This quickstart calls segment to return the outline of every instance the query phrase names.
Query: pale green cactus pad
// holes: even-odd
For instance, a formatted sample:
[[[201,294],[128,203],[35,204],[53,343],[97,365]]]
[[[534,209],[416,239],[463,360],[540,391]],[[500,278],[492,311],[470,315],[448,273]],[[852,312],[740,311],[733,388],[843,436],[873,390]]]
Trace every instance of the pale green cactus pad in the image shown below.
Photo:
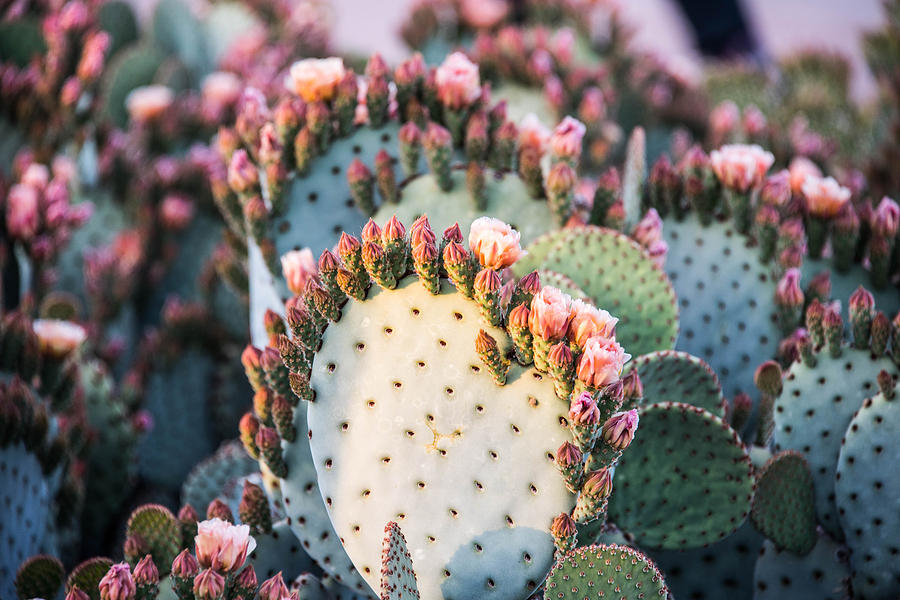
[[[211,501],[222,496],[223,490],[249,475],[260,472],[257,461],[248,456],[240,442],[230,441],[222,444],[218,450],[211,456],[197,464],[191,471],[183,483],[181,490],[181,504],[189,504],[200,513],[204,511]],[[237,490],[236,496],[239,501],[242,488]],[[233,513],[235,507],[227,502]]]
[[[652,560],[633,548],[613,544],[582,547],[570,551],[555,564],[546,582],[543,600],[581,600],[585,598],[613,598],[627,600],[646,598],[667,598],[669,593],[662,575]]]
[[[526,258],[515,265],[514,270],[519,277],[536,268],[548,269],[567,276],[590,297],[595,305],[608,311],[620,319],[616,329],[616,337],[629,353],[636,356],[659,350],[668,350],[674,347],[679,325],[678,309],[672,285],[666,275],[636,242],[614,230],[590,226],[568,229],[552,235],[540,238],[528,248]],[[556,240],[547,252],[547,243],[552,239]]]
[[[453,188],[447,192],[441,191],[433,174],[420,175],[408,181],[400,191],[401,202],[397,204],[383,204],[373,217],[376,222],[383,224],[394,215],[404,223],[411,223],[422,214],[427,215],[434,231],[438,233],[457,222],[461,224],[470,223],[480,216],[495,217],[509,224],[520,233],[522,244],[527,244],[554,227],[554,219],[544,198],[536,199],[530,196],[524,184],[517,174],[510,172],[497,172],[489,169],[485,171],[486,210],[477,210],[466,184],[466,170],[457,169],[452,172]],[[467,240],[468,231],[464,230],[463,233]]]
[[[393,520],[401,524],[417,568],[419,590],[424,598],[525,598],[538,587],[553,563],[553,540],[548,529],[553,518],[575,504],[553,462],[555,449],[570,436],[564,419],[568,406],[556,398],[550,379],[532,370],[513,366],[505,386],[497,387],[475,350],[475,338],[482,327],[505,345],[506,333],[483,324],[477,306],[442,281],[442,294],[432,297],[413,275],[402,280],[395,291],[371,290],[367,301],[347,303],[340,322],[329,325],[313,365],[311,381],[317,400],[309,405],[309,434],[314,465],[329,514],[349,556],[373,589],[379,589],[383,524]],[[292,468],[297,462],[289,453],[285,458]]]
[[[14,578],[19,565],[27,558],[39,552],[51,519],[51,492],[38,459],[21,441],[0,449],[0,595],[4,598],[15,598]]]
[[[824,532],[820,532],[811,551],[806,556],[799,556],[787,551],[778,549],[772,541],[765,541],[757,559],[754,574],[754,600],[843,600],[852,596],[850,588],[850,575],[846,549],[835,542]]]
[[[769,539],[775,542],[778,548],[787,550],[799,555],[806,555],[817,542],[813,480],[807,462],[801,453],[793,451],[784,451],[772,457],[758,473],[756,490],[753,501],[750,518],[755,527]]]
[[[677,599],[686,598],[693,600],[753,600],[753,573],[750,567],[757,556],[764,538],[746,521],[738,530],[720,541],[705,547],[682,551],[674,550],[651,551],[647,554],[654,560],[662,572],[673,597]]]
[[[542,286],[550,286],[559,289],[573,298],[590,303],[591,301],[585,292],[580,288],[568,277],[559,273],[541,268],[538,273]]]
[[[630,363],[629,370],[636,370],[641,380],[644,390],[644,402],[649,404],[668,401],[685,403],[704,409],[721,418],[725,417],[725,402],[717,376],[703,360],[684,352],[670,351],[659,351],[640,356]]]
[[[855,412],[861,407],[863,400],[877,392],[876,375],[882,370],[895,373],[896,368],[888,357],[872,358],[870,351],[845,347],[841,356],[836,358],[825,352],[816,353],[817,365],[811,368],[801,362],[794,363],[785,375],[782,394],[775,400],[774,415],[775,425],[774,438],[776,451],[794,450],[804,453],[811,470],[816,490],[816,513],[820,524],[837,539],[843,538],[835,504],[834,487],[835,474],[843,436]]]
[[[777,281],[771,277],[768,266],[759,262],[757,250],[749,246],[747,238],[737,233],[730,222],[702,226],[695,214],[690,214],[682,221],[668,220],[663,228],[663,236],[669,248],[665,268],[677,294],[680,312],[681,328],[676,349],[686,351],[707,361],[721,379],[725,395],[731,398],[737,391],[754,394],[753,373],[756,365],[774,356],[781,337],[776,318],[773,300]]]
[[[851,421],[846,431],[840,453],[835,484],[836,499],[840,521],[846,534],[846,542],[851,550],[850,558],[854,592],[865,598],[882,598],[895,597],[900,591],[900,512],[896,509],[900,496],[900,481],[896,476],[896,469],[900,455],[900,396],[894,375],[893,397],[888,398],[882,393],[866,400]]]
[[[641,407],[639,433],[617,466],[609,509],[610,520],[633,537],[641,547],[665,549],[686,549],[713,543],[729,535],[739,527],[749,513],[754,484],[750,459],[737,434],[720,418],[700,408],[681,403],[665,402]]]

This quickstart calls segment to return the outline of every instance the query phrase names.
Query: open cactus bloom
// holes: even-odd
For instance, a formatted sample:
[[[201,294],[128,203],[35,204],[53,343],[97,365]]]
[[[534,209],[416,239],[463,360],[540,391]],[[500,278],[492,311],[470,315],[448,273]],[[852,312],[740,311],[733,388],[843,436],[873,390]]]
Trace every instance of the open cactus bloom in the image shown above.
[[[378,589],[381,543],[386,522],[402,523],[423,597],[469,597],[488,585],[504,598],[525,598],[540,585],[553,563],[554,547],[564,552],[575,546],[574,524],[604,519],[616,462],[638,429],[636,411],[619,412],[626,397],[620,375],[629,356],[615,339],[615,318],[550,286],[542,288],[536,272],[513,280],[506,268],[521,254],[517,232],[495,219],[473,224],[468,249],[455,225],[438,238],[424,215],[407,230],[395,217],[376,236],[368,226],[361,241],[344,233],[336,256],[326,249],[303,293],[285,302],[286,321],[267,316],[270,347],[262,351],[248,347],[244,362],[250,382],[270,398],[242,420],[242,438],[249,453],[280,478],[280,489],[289,518],[308,484],[301,459],[310,450],[318,486],[330,519],[352,563],[373,589]]]

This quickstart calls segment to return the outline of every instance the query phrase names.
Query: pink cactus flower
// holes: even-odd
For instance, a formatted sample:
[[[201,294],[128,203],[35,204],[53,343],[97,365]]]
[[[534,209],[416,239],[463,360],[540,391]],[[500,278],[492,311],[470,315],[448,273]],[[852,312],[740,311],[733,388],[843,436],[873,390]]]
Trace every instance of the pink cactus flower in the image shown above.
[[[249,534],[249,525],[235,525],[217,518],[198,522],[198,534],[195,538],[196,555],[201,566],[224,572],[234,571],[242,567],[247,557],[256,547],[255,539]]]
[[[460,110],[470,105],[481,96],[481,86],[478,65],[469,60],[462,52],[454,52],[448,56],[436,70],[435,79],[440,100],[446,107],[452,110]]]
[[[342,58],[334,57],[328,58],[310,58],[297,61],[292,64],[285,83],[286,87],[307,102],[328,101],[332,99],[339,83],[344,77],[346,73]]]
[[[282,270],[289,289],[294,295],[300,295],[304,290],[307,282],[317,274],[317,265],[310,248],[303,248],[305,249],[289,251],[281,257]]]
[[[256,166],[252,163],[246,150],[241,149],[234,152],[231,159],[228,170],[228,183],[236,192],[245,192],[252,189],[258,184],[259,176]]]
[[[832,177],[822,178],[810,175],[803,181],[802,192],[806,200],[807,209],[812,216],[823,219],[834,218],[850,200],[851,190],[842,186]]]
[[[483,267],[498,270],[508,267],[517,261],[522,254],[519,232],[501,220],[489,217],[480,217],[472,223],[469,236],[469,244],[470,248]]]
[[[131,600],[135,597],[136,591],[136,587],[132,577],[129,565],[125,562],[112,565],[100,581],[99,588],[101,600]]]
[[[548,146],[551,134],[550,130],[542,124],[537,116],[532,113],[528,113],[522,120],[519,126],[519,144],[523,147],[532,147],[540,149],[542,154],[545,152]]]
[[[162,85],[150,85],[137,88],[131,91],[126,98],[126,107],[132,120],[138,123],[144,123],[152,121],[160,117],[168,111],[175,99],[175,95],[172,89]]]
[[[576,372],[578,379],[592,387],[599,388],[618,380],[625,363],[632,357],[613,339],[600,336],[596,336],[587,340],[584,346],[584,350],[577,363]]]
[[[715,173],[724,186],[738,192],[746,192],[761,185],[766,173],[774,161],[774,156],[757,145],[733,144],[723,146],[710,154],[710,162]]]
[[[733,101],[727,100],[714,107],[710,113],[709,119],[711,131],[716,139],[721,140],[730,134],[736,127],[740,119],[740,111],[737,105]]]
[[[506,0],[462,0],[460,7],[461,16],[464,22],[471,27],[488,29],[495,26],[506,16],[509,10],[509,6]]]
[[[192,219],[194,214],[194,209],[193,202],[188,198],[179,194],[169,194],[163,200],[160,206],[160,214],[162,222],[167,228],[175,230],[181,230],[188,226]]]
[[[8,194],[6,204],[6,227],[8,232],[12,237],[22,240],[27,240],[33,237],[37,231],[40,222],[39,205],[39,191],[32,186],[23,184],[17,184],[12,187]]]
[[[41,350],[58,358],[62,358],[73,352],[85,341],[87,334],[84,328],[74,322],[52,319],[38,319],[33,322],[32,328],[37,337]]]
[[[583,301],[577,299],[572,301],[570,314],[571,318],[568,329],[568,338],[580,348],[591,338],[597,336],[612,338],[615,334],[615,328],[619,320],[605,310],[599,309]]]
[[[804,301],[804,295],[800,285],[801,274],[799,268],[790,268],[785,273],[776,286],[776,293],[775,297],[778,304],[784,306],[802,306]]]
[[[790,185],[792,193],[799,196],[802,192],[802,187],[807,177],[811,175],[820,178],[823,174],[819,167],[811,160],[803,156],[798,156],[793,158],[789,166],[790,180]]]
[[[535,335],[550,341],[561,339],[566,335],[571,315],[571,309],[572,299],[566,294],[553,286],[544,286],[538,293],[533,296],[529,316],[529,329]]]
[[[581,156],[582,146],[582,141],[586,131],[585,125],[576,119],[566,116],[556,128],[551,136],[549,141],[552,152],[556,157],[570,159],[576,159]]]

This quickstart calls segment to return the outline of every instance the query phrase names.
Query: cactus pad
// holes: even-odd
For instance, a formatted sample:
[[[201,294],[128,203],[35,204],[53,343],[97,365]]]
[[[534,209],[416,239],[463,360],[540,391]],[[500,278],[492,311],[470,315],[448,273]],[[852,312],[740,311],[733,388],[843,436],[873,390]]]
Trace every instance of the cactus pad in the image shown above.
[[[565,230],[556,236],[557,242],[537,266],[569,276],[592,300],[595,305],[605,308],[620,319],[616,329],[616,337],[631,354],[640,355],[659,350],[668,350],[674,346],[678,328],[678,310],[672,285],[668,278],[638,244],[622,234],[610,229],[589,226]],[[534,266],[533,258],[529,258],[514,267],[517,274],[522,275]],[[528,247],[529,254],[541,255],[548,238],[542,238],[532,247]]]
[[[187,477],[181,489],[181,504],[189,504],[199,511],[204,510],[213,499],[220,497],[225,487],[231,485],[249,475],[260,472],[258,462],[248,456],[239,442],[233,441],[225,443],[210,457],[197,464]],[[236,497],[240,499],[241,488],[237,492]],[[229,504],[233,512],[235,507]]]
[[[163,505],[142,505],[131,514],[127,524],[126,533],[127,537],[137,536],[146,546],[147,552],[152,555],[154,563],[157,567],[161,575],[167,574],[173,561],[181,548],[181,531],[176,517]]]
[[[669,221],[663,229],[664,238],[669,248],[665,267],[679,300],[681,331],[676,347],[706,360],[721,378],[725,395],[730,397],[739,391],[754,393],[753,370],[759,363],[774,356],[781,335],[776,322],[773,301],[776,282],[769,274],[769,268],[759,262],[756,249],[749,246],[747,239],[736,232],[730,223],[714,223],[704,228],[695,215],[688,215],[684,221]]]
[[[619,600],[632,600],[668,597],[668,591],[662,575],[652,560],[640,552],[629,547],[612,544],[581,547],[571,551],[558,561],[548,577],[543,598],[547,600],[581,600],[585,598],[609,598]]]
[[[384,523],[395,519],[403,525],[411,554],[417,558],[419,590],[427,598],[522,598],[537,588],[552,564],[553,540],[547,529],[555,516],[572,508],[573,501],[553,462],[554,450],[569,437],[564,418],[567,405],[557,400],[549,377],[513,365],[506,385],[498,388],[476,354],[474,341],[481,327],[493,333],[497,340],[507,340],[505,332],[484,326],[477,307],[443,281],[440,295],[431,296],[415,277],[406,277],[394,291],[372,290],[367,301],[346,304],[341,321],[328,327],[312,368],[311,384],[318,398],[308,406],[310,445],[322,495],[350,558],[375,590],[379,583],[380,549]]]
[[[13,583],[17,568],[24,560],[38,552],[44,538],[50,517],[50,492],[37,457],[26,449],[22,442],[0,449],[0,597],[15,598]]]
[[[787,551],[779,550],[772,541],[765,541],[757,559],[754,575],[754,600],[841,600],[851,597],[849,582],[850,576],[845,550],[823,532],[818,535],[815,545],[809,553],[802,557]]]
[[[99,584],[104,575],[108,572],[113,563],[110,559],[103,557],[96,557],[87,560],[81,563],[73,569],[66,581],[66,590],[67,594],[75,584],[93,600],[100,600]]]
[[[801,555],[808,553],[817,542],[815,512],[815,495],[812,476],[805,458],[798,452],[787,451],[777,454],[768,461],[759,474],[750,517],[755,527],[768,538],[776,543],[777,547]]]
[[[895,375],[893,397],[888,399],[883,393],[865,401],[847,428],[840,453],[835,484],[836,498],[840,520],[846,534],[846,542],[850,549],[854,592],[865,598],[882,598],[895,597],[900,591],[900,562],[897,557],[900,544],[900,513],[897,509],[900,496],[900,481],[896,476],[896,467],[900,458],[900,397]]]
[[[394,522],[390,522],[385,528],[382,555],[381,586],[381,600],[419,600],[419,595],[416,582],[416,577],[411,558],[407,549],[406,541],[399,526]]]
[[[282,572],[285,578],[289,579],[313,568],[312,562],[302,548],[300,542],[293,534],[289,525],[284,520],[278,522],[273,525],[272,531],[264,533],[257,533],[253,535],[257,543],[257,547],[247,559],[252,564],[259,580],[262,581]]]
[[[776,400],[774,410],[775,431],[774,435],[776,452],[788,449],[802,452],[807,458],[815,484],[817,516],[820,524],[839,540],[843,537],[838,520],[834,498],[834,480],[842,438],[855,412],[862,406],[863,399],[874,394],[877,389],[876,376],[882,370],[894,371],[893,363],[887,358],[872,358],[869,350],[859,350],[845,347],[841,356],[836,358],[825,352],[818,352],[816,367],[809,367],[800,361],[792,365],[784,378],[783,391]]]
[[[633,535],[639,544],[648,548],[685,549],[713,543],[732,533],[747,517],[753,492],[753,478],[750,460],[737,435],[722,419],[700,408],[680,403],[666,402],[642,407],[640,411],[640,433],[623,456],[616,470],[614,490],[609,502],[609,517],[623,530]]]
[[[20,600],[28,600],[32,598],[54,599],[61,589],[65,579],[65,570],[61,562],[55,557],[43,555],[39,555],[30,558],[21,565],[16,573],[15,584],[17,596]]]
[[[470,223],[479,217],[486,215],[497,218],[509,224],[520,233],[523,245],[535,239],[553,226],[553,219],[545,199],[536,199],[530,196],[524,184],[516,174],[509,172],[497,172],[489,170],[485,172],[485,188],[486,208],[482,211],[477,210],[467,187],[465,170],[456,169],[452,172],[453,188],[448,192],[441,191],[433,174],[421,175],[407,182],[400,192],[400,204],[383,204],[373,218],[380,223],[386,222],[393,214],[404,223],[410,223],[425,213],[435,231],[440,232],[457,222]]]
[[[681,402],[704,409],[721,418],[724,418],[725,402],[717,376],[703,360],[684,352],[670,351],[661,351],[640,356],[631,363],[630,369],[637,370],[644,388],[644,398],[646,403],[654,403],[672,401]]]

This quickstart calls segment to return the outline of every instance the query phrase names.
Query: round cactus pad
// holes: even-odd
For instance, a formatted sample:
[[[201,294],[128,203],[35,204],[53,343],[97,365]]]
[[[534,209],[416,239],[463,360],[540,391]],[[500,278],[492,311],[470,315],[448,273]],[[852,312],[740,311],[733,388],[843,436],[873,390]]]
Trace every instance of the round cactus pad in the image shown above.
[[[204,511],[211,501],[222,495],[223,489],[236,481],[259,471],[259,467],[257,461],[248,456],[240,442],[231,441],[225,443],[211,456],[197,464],[192,470],[182,485],[181,494],[182,504],[189,504],[199,511]],[[237,491],[238,501],[240,496],[240,490]]]
[[[662,575],[652,560],[640,552],[629,547],[614,544],[610,545],[596,545],[577,548],[569,552],[555,564],[546,582],[544,600],[582,600],[588,598],[607,598],[619,600],[632,600],[668,597],[668,591]]]
[[[842,600],[852,597],[849,584],[850,576],[846,550],[823,532],[817,536],[815,545],[809,553],[804,556],[799,556],[785,550],[779,550],[771,540],[765,540],[756,562],[754,577],[754,600]]]
[[[840,520],[847,535],[846,543],[850,548],[854,591],[866,598],[894,597],[900,589],[900,557],[900,481],[895,474],[900,459],[900,389],[895,384],[893,397],[889,399],[880,394],[866,401],[854,417],[846,431],[838,464],[835,489]]]
[[[477,304],[456,293],[446,280],[439,296],[429,294],[414,275],[401,280],[396,290],[371,290],[367,301],[347,303],[340,321],[329,326],[314,361],[311,380],[317,398],[308,408],[310,445],[321,491],[333,523],[351,559],[374,590],[379,586],[383,524],[393,520],[402,527],[417,570],[419,590],[424,598],[522,598],[536,590],[553,564],[553,540],[548,530],[553,518],[575,504],[553,462],[555,450],[570,437],[564,417],[568,407],[556,398],[550,379],[533,370],[512,366],[506,386],[497,387],[475,350],[475,338],[482,328],[506,345],[506,334],[482,323]]]
[[[15,579],[15,586],[18,597],[27,599],[34,598],[54,598],[62,588],[65,578],[65,570],[59,559],[46,555],[37,555],[26,560],[18,569]]]
[[[706,360],[721,378],[725,396],[730,397],[739,391],[752,394],[755,390],[752,373],[756,365],[774,356],[781,337],[776,320],[773,302],[776,282],[770,275],[768,267],[760,263],[756,249],[748,245],[747,238],[738,234],[729,223],[715,223],[703,228],[695,215],[689,215],[683,222],[668,221],[662,231],[669,248],[665,268],[677,294],[680,309],[681,331],[676,347]]]
[[[673,348],[678,330],[678,311],[675,294],[667,276],[650,258],[638,244],[623,234],[610,229],[589,226],[565,230],[559,235],[556,243],[539,266],[566,275],[590,297],[595,305],[606,310],[620,319],[616,329],[616,338],[634,356]],[[517,265],[516,271],[524,275],[529,264]],[[544,240],[534,252],[540,253]]]
[[[151,555],[161,575],[167,574],[171,567],[172,562],[181,549],[181,533],[177,519],[168,509],[160,505],[144,505],[135,510],[131,515],[127,523],[126,536],[136,536],[142,539]]]
[[[815,514],[815,495],[812,476],[806,461],[801,453],[793,451],[785,451],[776,455],[769,460],[759,473],[750,518],[755,527],[768,538],[776,543],[778,547],[800,555],[808,553],[817,542]]]
[[[724,417],[725,402],[717,376],[703,360],[684,352],[670,351],[658,351],[641,356],[633,360],[629,368],[637,371],[643,386],[645,403],[672,402],[680,402],[704,409],[721,418]]]
[[[637,543],[648,548],[685,549],[713,543],[730,534],[741,525],[748,513],[753,492],[753,478],[750,460],[737,434],[720,418],[700,408],[681,403],[665,402],[641,407],[639,429],[634,441],[621,458],[615,473],[613,493],[609,505],[609,518],[621,529],[633,535]]]
[[[783,391],[775,401],[774,416],[775,425],[774,438],[776,451],[795,450],[803,453],[808,461],[815,485],[817,519],[830,534],[838,539],[843,538],[835,507],[834,480],[842,438],[854,414],[860,407],[864,399],[877,393],[876,375],[883,369],[892,372],[895,368],[889,358],[872,359],[868,350],[859,350],[845,347],[840,357],[832,357],[826,352],[818,352],[816,367],[809,367],[801,362],[792,365],[784,378]]]
[[[66,581],[66,590],[67,594],[76,584],[83,591],[93,600],[100,600],[99,584],[101,580],[113,564],[112,560],[105,557],[94,557],[83,562],[76,566],[69,575]]]
[[[515,173],[486,170],[485,175],[486,208],[482,211],[477,210],[466,184],[466,174],[464,170],[454,170],[452,174],[453,188],[446,193],[440,189],[434,176],[430,174],[421,175],[409,181],[401,190],[401,202],[397,204],[383,204],[373,217],[377,223],[385,223],[394,215],[404,223],[411,223],[422,214],[427,215],[435,232],[440,232],[456,223],[470,223],[479,217],[487,215],[504,221],[520,232],[522,244],[527,244],[554,226],[554,221],[545,199],[531,197],[520,178]]]

